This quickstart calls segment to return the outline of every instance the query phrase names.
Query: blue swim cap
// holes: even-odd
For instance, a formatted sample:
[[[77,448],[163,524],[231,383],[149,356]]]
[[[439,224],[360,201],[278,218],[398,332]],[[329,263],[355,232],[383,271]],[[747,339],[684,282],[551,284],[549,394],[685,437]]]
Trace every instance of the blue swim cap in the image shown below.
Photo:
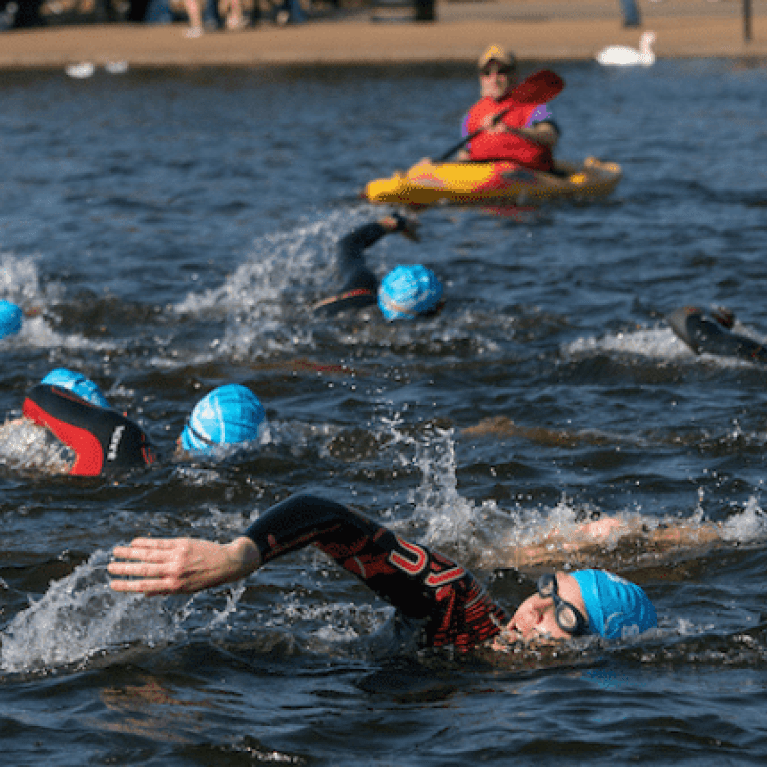
[[[427,314],[435,311],[440,303],[443,292],[441,283],[431,270],[421,265],[404,266],[400,265],[386,275],[382,281],[378,293],[378,304],[386,319],[390,321],[397,319],[411,319],[420,314]]]
[[[22,324],[22,310],[15,304],[5,300],[0,300],[0,338],[16,334],[20,331]]]
[[[84,400],[99,407],[110,409],[111,407],[99,388],[95,383],[81,374],[64,368],[58,368],[50,371],[40,383],[56,386],[70,391]]]
[[[193,410],[181,436],[181,445],[186,450],[210,455],[214,453],[217,446],[239,444],[257,440],[266,426],[266,413],[259,399],[247,388],[238,384],[231,384],[216,388],[199,401]]]
[[[640,587],[614,574],[600,570],[582,570],[571,573],[578,583],[587,612],[591,631],[607,639],[622,638],[639,634],[658,625],[654,607],[645,593]]]

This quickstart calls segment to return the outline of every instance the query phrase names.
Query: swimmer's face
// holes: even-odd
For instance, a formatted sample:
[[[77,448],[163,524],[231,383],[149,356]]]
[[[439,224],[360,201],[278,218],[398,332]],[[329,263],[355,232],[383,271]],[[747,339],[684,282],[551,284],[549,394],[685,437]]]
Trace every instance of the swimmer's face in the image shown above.
[[[572,634],[560,628],[556,620],[554,602],[552,597],[541,597],[537,592],[524,601],[517,610],[506,628],[505,633],[513,639],[521,639],[525,641],[553,639],[558,640],[572,638]],[[580,611],[583,616],[588,615],[581,594],[580,587],[575,579],[571,576],[557,571],[556,575],[559,596],[564,600],[570,603]]]

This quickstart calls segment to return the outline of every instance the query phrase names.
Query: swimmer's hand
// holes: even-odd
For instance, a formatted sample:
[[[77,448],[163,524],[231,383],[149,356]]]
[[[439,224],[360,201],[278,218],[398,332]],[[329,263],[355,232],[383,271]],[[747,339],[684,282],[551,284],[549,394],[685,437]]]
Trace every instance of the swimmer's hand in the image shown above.
[[[257,569],[261,564],[258,550],[252,540],[243,536],[227,544],[188,538],[163,539],[143,538],[134,539],[128,546],[116,546],[113,552],[114,560],[108,566],[108,572],[115,577],[110,584],[113,590],[121,592],[139,592],[148,595],[165,595],[197,592],[215,586],[239,580]]]
[[[420,239],[418,231],[420,224],[415,217],[396,213],[384,217],[378,222],[390,232],[398,232],[411,241],[418,242]]]

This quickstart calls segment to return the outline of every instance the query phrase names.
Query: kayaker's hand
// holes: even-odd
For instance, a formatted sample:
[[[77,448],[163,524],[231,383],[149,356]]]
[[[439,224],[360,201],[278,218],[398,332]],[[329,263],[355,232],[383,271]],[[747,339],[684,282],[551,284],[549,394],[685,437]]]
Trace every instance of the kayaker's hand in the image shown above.
[[[484,130],[491,133],[496,133],[505,132],[507,127],[501,120],[504,114],[503,112],[492,115],[487,115],[481,124],[481,126]]]

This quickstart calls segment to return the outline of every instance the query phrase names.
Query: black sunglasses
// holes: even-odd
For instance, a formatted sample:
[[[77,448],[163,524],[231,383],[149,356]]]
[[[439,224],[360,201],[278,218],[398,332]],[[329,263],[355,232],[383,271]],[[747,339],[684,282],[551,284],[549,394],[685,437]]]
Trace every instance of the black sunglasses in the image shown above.
[[[495,69],[499,75],[507,75],[511,74],[515,70],[511,67],[505,66],[497,66],[496,64]],[[493,66],[491,63],[480,69],[480,74],[484,76],[489,76],[493,70]]]
[[[589,634],[588,622],[581,612],[573,605],[560,597],[558,593],[558,587],[556,577],[553,573],[540,575],[537,584],[537,590],[540,597],[553,599],[556,622],[560,629],[574,636]]]

